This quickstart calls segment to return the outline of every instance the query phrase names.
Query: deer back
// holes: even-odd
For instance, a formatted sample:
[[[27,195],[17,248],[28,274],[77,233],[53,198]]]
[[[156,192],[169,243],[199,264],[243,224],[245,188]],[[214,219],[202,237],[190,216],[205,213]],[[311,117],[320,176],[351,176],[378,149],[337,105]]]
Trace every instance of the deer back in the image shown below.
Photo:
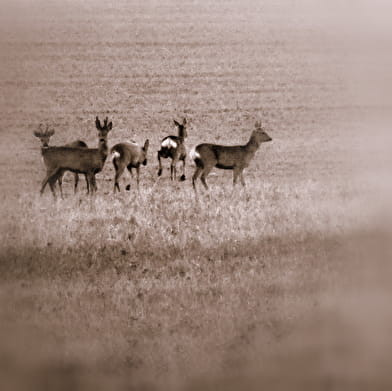
[[[204,165],[209,165],[224,169],[232,169],[235,167],[247,167],[253,158],[261,143],[272,140],[264,130],[260,127],[253,131],[247,144],[243,145],[226,146],[214,144],[200,144],[195,149]]]
[[[72,142],[64,145],[65,147],[80,148],[88,148],[87,144],[83,141],[81,140],[77,140]]]
[[[81,173],[96,172],[102,170],[106,157],[103,157],[99,149],[88,149],[65,147],[50,147],[43,150],[43,158],[46,166],[52,169],[63,169]]]
[[[142,148],[139,144],[132,142],[126,142],[117,144],[112,147],[111,151],[112,157],[116,159],[117,162],[121,162],[124,166],[136,167],[141,164],[147,165],[147,159],[148,139]]]

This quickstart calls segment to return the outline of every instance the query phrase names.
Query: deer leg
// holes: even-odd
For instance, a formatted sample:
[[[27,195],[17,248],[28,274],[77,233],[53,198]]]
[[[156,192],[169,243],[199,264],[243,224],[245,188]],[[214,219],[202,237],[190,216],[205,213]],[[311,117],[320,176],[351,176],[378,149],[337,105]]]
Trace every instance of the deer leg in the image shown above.
[[[87,194],[89,194],[89,182],[87,174],[85,174],[86,186],[87,190]]]
[[[233,186],[235,186],[237,182],[239,176],[242,186],[245,186],[245,181],[243,175],[243,168],[239,167],[235,167],[233,170]]]
[[[94,172],[92,175],[92,182],[94,193],[97,191],[96,178]]]
[[[138,167],[133,167],[130,165],[128,165],[127,168],[132,178],[133,178],[133,175],[132,168],[136,168],[137,172],[137,182],[138,180],[139,171],[138,173]],[[126,186],[126,190],[129,191],[131,188],[131,183],[130,183]]]
[[[40,194],[42,195],[48,181],[49,176],[47,175],[44,179],[41,185],[41,187]]]
[[[92,194],[94,193],[96,189],[95,182],[95,178],[94,173],[90,172],[86,175],[89,185],[90,193]]]
[[[46,185],[50,179],[57,171],[57,169],[50,171],[48,169],[47,174],[42,182],[41,187],[40,194],[42,195],[46,186]]]
[[[126,167],[122,165],[118,165],[118,164],[114,159],[113,161],[114,165],[116,170],[114,182],[114,193],[116,192],[116,188],[120,193],[120,189],[118,181],[121,176],[122,175],[125,168]]]
[[[209,188],[206,181],[206,178],[213,168],[214,166],[214,164],[210,165],[205,165],[201,176],[201,180],[206,190],[210,189]]]
[[[49,186],[54,198],[56,199],[57,198],[56,195],[56,191],[55,193],[54,188],[55,182],[51,180],[49,180]]]
[[[55,171],[53,175],[52,174],[48,180],[49,185],[54,198],[56,199],[55,186],[55,185],[59,178],[59,176],[62,176],[63,172],[61,171]],[[63,200],[63,195],[61,191],[61,197]]]
[[[79,180],[79,177],[77,173],[74,173],[74,194],[76,194]]]
[[[90,173],[86,173],[85,176],[87,184],[88,190],[89,188],[89,193],[92,193],[93,191],[91,183],[91,175]]]
[[[186,158],[184,157],[182,160],[183,164],[182,168],[184,169],[182,170],[183,172],[182,176],[180,177],[180,181],[184,181],[186,180],[185,171],[185,162]]]
[[[53,194],[56,197],[54,193],[56,181],[57,182],[59,183],[60,191],[61,199],[65,199],[64,198],[62,190],[62,186],[60,186],[61,183],[62,185],[62,179],[64,175],[65,171],[64,170],[60,170],[53,174],[49,180],[49,184]]]
[[[60,173],[59,174],[57,180],[58,181],[61,197],[63,200],[64,196],[63,198],[62,185],[62,180],[64,173],[64,172]],[[50,182],[49,183],[50,185]]]
[[[201,173],[203,169],[200,167],[196,167],[196,169],[193,175],[192,180],[193,190],[194,188],[195,192],[197,192],[196,189],[196,181],[199,176]]]
[[[241,170],[240,177],[240,178],[242,186],[246,187],[245,186],[245,181],[243,176],[243,172]]]
[[[238,176],[241,176],[242,174],[242,169],[237,167],[236,166],[233,170],[233,186],[235,186],[237,182],[238,178]],[[241,179],[241,183],[242,181],[244,179]]]
[[[176,158],[172,159],[171,166],[171,180],[176,180],[176,167],[178,160],[179,159]]]
[[[206,176],[207,176],[203,171],[203,174],[201,176],[201,180],[206,190],[209,190],[209,188],[206,181]]]
[[[159,165],[158,174],[156,175],[161,176],[162,172],[161,156],[161,154],[159,150],[157,155],[158,157],[158,161]]]
[[[139,187],[140,173],[140,167],[139,164],[136,168],[136,172],[137,186],[138,191],[139,191]]]
[[[97,189],[96,184],[95,176],[94,172],[89,172],[87,175],[88,179],[90,192],[91,194],[95,193]]]
[[[212,170],[213,166],[205,166],[202,173],[201,178],[201,180],[206,190],[210,189],[209,188],[206,181],[206,178],[210,172]]]

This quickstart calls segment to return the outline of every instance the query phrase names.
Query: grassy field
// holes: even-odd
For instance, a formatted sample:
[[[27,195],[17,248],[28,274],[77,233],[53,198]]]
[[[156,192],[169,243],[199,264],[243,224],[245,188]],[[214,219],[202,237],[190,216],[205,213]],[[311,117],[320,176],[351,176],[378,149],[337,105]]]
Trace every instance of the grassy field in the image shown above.
[[[388,211],[390,167],[385,117],[390,113],[386,104],[373,99],[362,76],[378,61],[364,63],[365,54],[356,46],[356,34],[345,29],[343,5],[328,6],[322,2],[258,1],[83,1],[6,1],[0,20],[1,193],[3,200],[0,212],[0,377],[1,389],[31,389],[98,390],[103,389],[186,390],[290,389],[294,390],[383,389],[390,388],[390,329],[392,321],[390,306],[390,216]],[[90,146],[97,145],[95,115],[113,120],[108,146],[124,140],[151,141],[147,167],[142,167],[140,192],[136,190],[136,180],[125,173],[121,181],[122,193],[113,194],[114,168],[109,160],[97,178],[98,194],[86,197],[83,177],[78,194],[73,194],[73,175],[67,174],[63,184],[65,200],[53,200],[49,188],[41,198],[38,190],[46,172],[40,154],[40,142],[32,134],[41,122],[54,127],[53,146],[81,138]],[[217,169],[207,178],[212,189],[195,200],[190,179],[195,168],[188,161],[186,182],[170,182],[168,160],[162,177],[158,178],[156,154],[161,138],[174,132],[173,119],[188,121],[187,148],[202,142],[244,144],[259,119],[274,141],[261,147],[245,174],[246,188],[232,189],[232,173]],[[376,143],[367,129],[370,125],[382,135]],[[126,183],[131,183],[131,191],[123,191]]]

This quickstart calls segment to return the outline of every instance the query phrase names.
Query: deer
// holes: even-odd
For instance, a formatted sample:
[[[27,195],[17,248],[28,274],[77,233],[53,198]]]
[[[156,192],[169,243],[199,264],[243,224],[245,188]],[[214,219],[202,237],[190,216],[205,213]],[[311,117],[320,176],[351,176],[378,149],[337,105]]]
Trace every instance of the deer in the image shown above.
[[[115,169],[114,188],[114,192],[115,194],[117,189],[119,193],[120,191],[119,182],[118,182],[126,167],[127,168],[132,177],[132,168],[136,168],[136,173],[137,187],[139,190],[140,168],[141,164],[145,166],[147,165],[147,153],[149,145],[149,140],[147,139],[142,147],[134,141],[130,142],[125,142],[117,144],[112,147],[110,152],[112,161]],[[128,191],[130,188],[130,184],[126,188]]]
[[[41,153],[43,156],[43,149],[48,148],[50,139],[55,133],[54,129],[49,129],[49,125],[46,125],[45,131],[43,128],[43,124],[40,124],[37,130],[32,133],[41,140]],[[64,147],[88,148],[87,144],[81,140],[77,140],[75,141],[64,145]],[[76,194],[79,180],[79,177],[77,173],[74,173],[74,192]],[[65,170],[61,175],[59,174],[58,180],[61,196],[63,198],[62,184],[62,180]],[[89,187],[88,182],[86,177],[87,193],[89,193]]]
[[[60,175],[65,171],[71,171],[75,173],[81,173],[85,175],[92,194],[97,191],[95,175],[102,170],[108,154],[107,137],[112,128],[112,122],[108,123],[108,117],[105,118],[103,126],[97,116],[96,118],[96,127],[98,131],[98,148],[92,149],[93,148],[57,147],[49,147],[42,149],[42,155],[47,169],[47,173],[42,183],[40,193],[42,195],[47,183],[49,183],[53,196],[56,197],[54,189],[54,184]]]
[[[181,182],[186,179],[185,174],[185,162],[187,155],[185,144],[185,138],[187,137],[186,124],[186,120],[184,117],[182,124],[181,124],[175,120],[173,120],[178,129],[178,136],[171,135],[166,137],[162,139],[161,144],[161,148],[158,152],[158,161],[159,165],[158,176],[161,176],[162,170],[161,158],[171,158],[171,164],[170,168],[171,176],[171,180],[176,180],[176,166],[178,161],[182,159],[183,165],[183,173],[180,178]]]
[[[206,177],[215,166],[220,169],[233,170],[233,187],[235,186],[239,177],[243,186],[245,186],[245,181],[243,175],[243,170],[248,167],[256,152],[262,143],[271,141],[273,139],[261,128],[261,121],[255,122],[255,127],[248,141],[245,145],[239,145],[229,146],[206,143],[198,145],[190,151],[190,158],[194,161],[196,168],[192,178],[193,189],[197,194],[196,185],[196,181],[199,176],[206,190],[209,189],[206,181]]]

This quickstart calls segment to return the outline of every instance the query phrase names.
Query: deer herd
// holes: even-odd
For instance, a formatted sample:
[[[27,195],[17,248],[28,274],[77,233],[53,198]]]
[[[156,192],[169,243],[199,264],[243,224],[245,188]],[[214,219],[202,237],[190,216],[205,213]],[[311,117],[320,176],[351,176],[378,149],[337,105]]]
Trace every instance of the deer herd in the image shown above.
[[[199,177],[204,187],[208,190],[206,178],[214,167],[233,171],[233,187],[240,177],[241,184],[245,186],[243,171],[249,164],[261,144],[272,140],[270,136],[262,129],[260,121],[256,122],[255,127],[247,143],[243,145],[228,146],[208,143],[202,143],[191,149],[188,156],[185,143],[187,122],[185,117],[181,124],[174,119],[174,123],[178,130],[178,135],[169,135],[161,140],[160,149],[157,154],[159,167],[158,176],[162,175],[162,167],[161,158],[171,158],[170,173],[171,180],[176,180],[177,176],[176,166],[178,161],[182,160],[182,174],[179,181],[185,181],[185,167],[187,155],[196,166],[192,179],[193,188],[197,196],[196,182]],[[107,139],[109,133],[112,129],[112,124],[106,116],[102,124],[97,116],[95,122],[98,133],[98,148],[89,148],[85,142],[78,140],[62,146],[49,146],[49,142],[55,131],[47,125],[45,129],[41,123],[38,128],[33,134],[41,140],[41,153],[46,169],[46,175],[42,183],[40,192],[43,193],[48,183],[54,197],[56,197],[55,185],[58,181],[61,196],[63,199],[62,179],[66,171],[73,171],[75,180],[74,189],[76,193],[80,174],[84,174],[86,179],[87,193],[93,193],[97,191],[95,175],[101,171],[109,154]],[[140,166],[147,164],[147,154],[149,146],[148,138],[142,146],[133,141],[119,143],[110,148],[110,156],[115,170],[114,185],[114,192],[120,191],[119,180],[126,167],[132,175],[132,169],[136,170],[137,187],[139,188]]]

